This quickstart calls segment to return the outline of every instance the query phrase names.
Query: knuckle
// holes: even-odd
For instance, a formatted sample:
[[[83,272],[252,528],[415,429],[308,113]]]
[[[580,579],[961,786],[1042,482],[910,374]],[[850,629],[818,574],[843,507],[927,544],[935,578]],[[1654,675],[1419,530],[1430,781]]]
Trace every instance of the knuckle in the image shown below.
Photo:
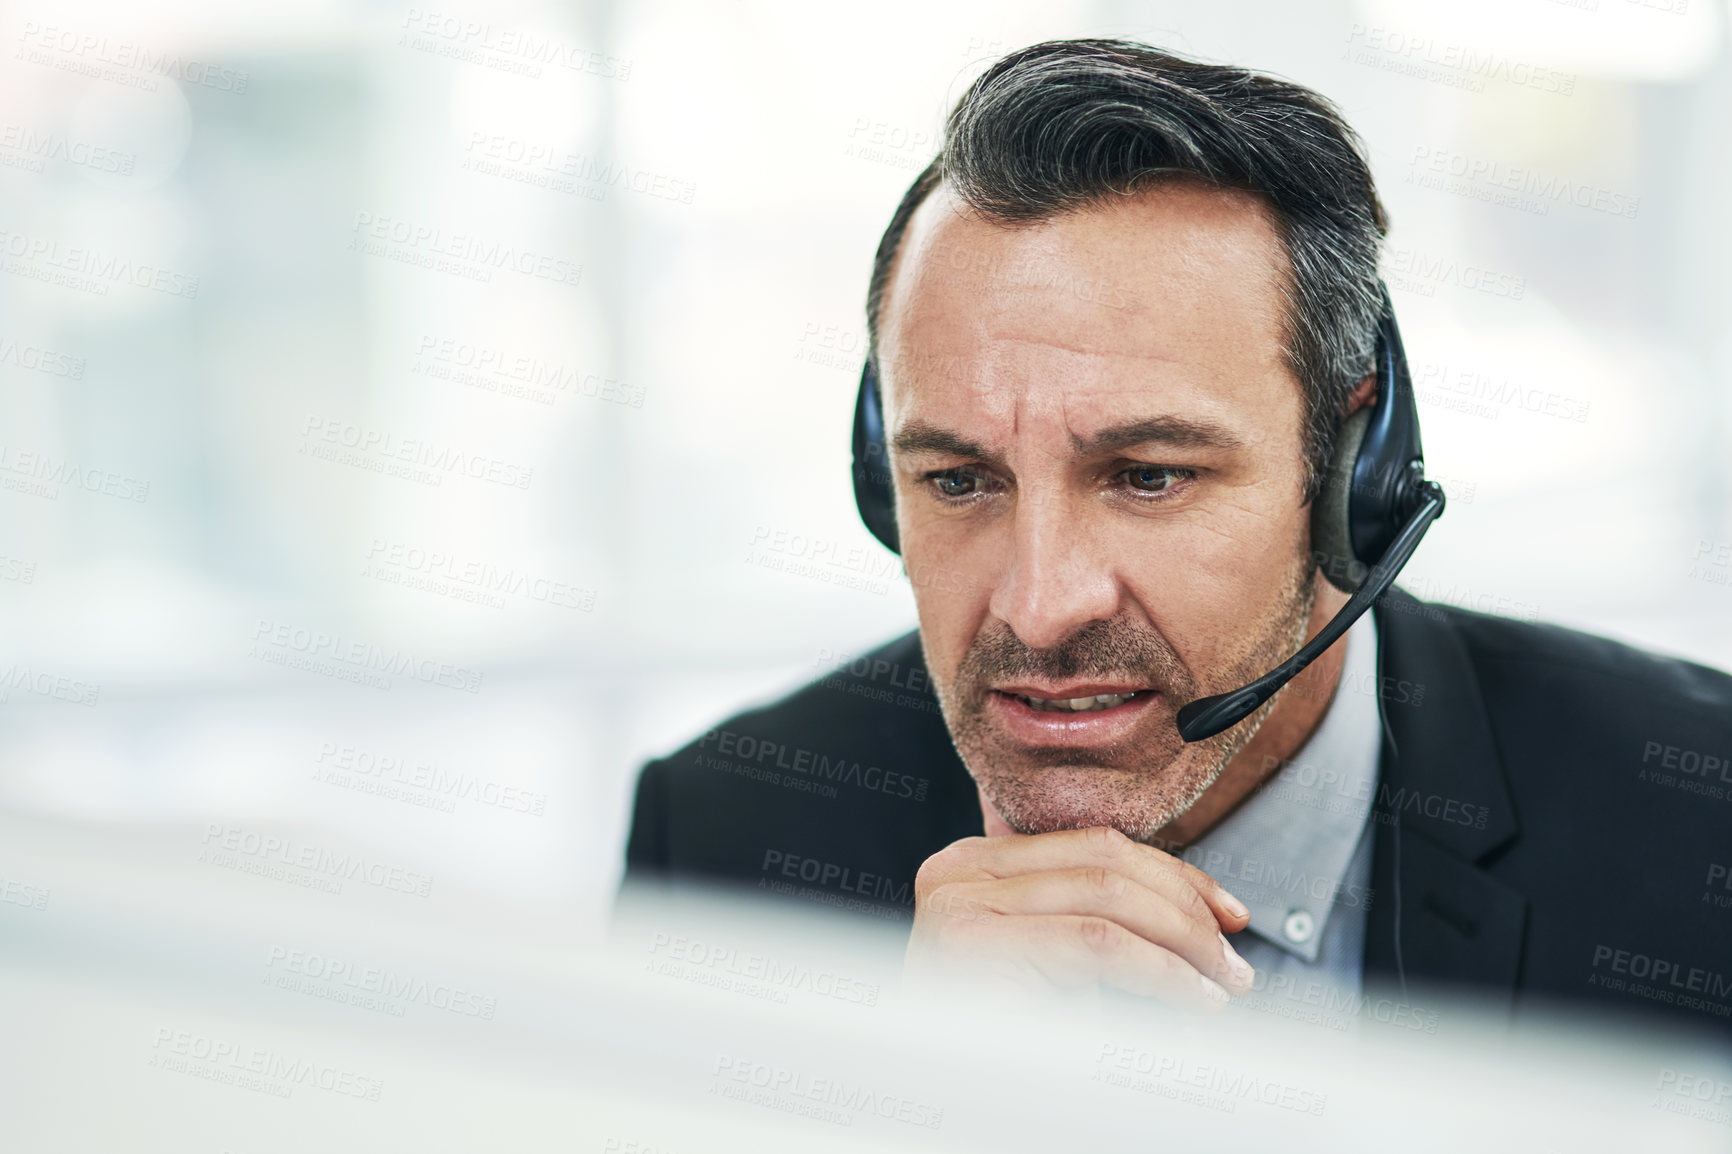
[[[1162,982],[1175,983],[1182,979],[1185,971],[1191,968],[1187,962],[1177,954],[1165,947],[1159,947],[1150,953],[1150,967]]]
[[[1124,893],[1126,882],[1123,876],[1104,866],[1089,866],[1082,870],[1081,881],[1088,890],[1098,898],[1110,900],[1118,898]]]
[[[974,922],[985,920],[990,912],[982,903],[957,892],[953,885],[941,885],[922,898],[923,908],[930,914],[943,919],[945,923]]]
[[[1204,898],[1195,888],[1183,887],[1176,903],[1181,912],[1188,918],[1196,922],[1208,921],[1213,922],[1213,914]]]
[[[963,842],[957,842],[943,848],[926,859],[916,871],[915,888],[917,894],[934,890],[943,885],[945,881],[957,872],[968,852]]]
[[[1075,924],[1075,933],[1081,944],[1095,955],[1107,955],[1117,950],[1122,942],[1126,931],[1116,923],[1103,917],[1080,917]]]
[[[929,859],[918,868],[915,879],[914,888],[917,900],[935,891],[938,885],[938,873],[930,859]]]
[[[1221,884],[1214,877],[1195,864],[1187,862],[1181,862],[1183,869],[1183,877],[1188,881],[1201,893],[1207,894],[1216,892],[1222,888]]]
[[[1114,859],[1130,845],[1129,839],[1120,831],[1111,827],[1100,826],[1089,828],[1083,831],[1084,846],[1095,856],[1106,859]]]

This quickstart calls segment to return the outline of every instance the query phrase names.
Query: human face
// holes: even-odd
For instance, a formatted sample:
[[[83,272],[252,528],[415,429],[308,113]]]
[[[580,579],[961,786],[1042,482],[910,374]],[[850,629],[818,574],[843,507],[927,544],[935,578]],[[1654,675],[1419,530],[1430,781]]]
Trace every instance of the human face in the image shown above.
[[[984,796],[1010,827],[1028,833],[1107,824],[1144,841],[1198,800],[1273,707],[1202,743],[1183,743],[1174,716],[1191,699],[1240,687],[1282,660],[1305,639],[1314,593],[1303,482],[1301,390],[1283,355],[1285,253],[1265,206],[1255,195],[1180,180],[1041,222],[1015,225],[981,218],[941,189],[918,210],[904,238],[883,308],[880,353],[902,551],[914,589],[926,657],[951,735]],[[1080,713],[1055,703],[1101,697]]]

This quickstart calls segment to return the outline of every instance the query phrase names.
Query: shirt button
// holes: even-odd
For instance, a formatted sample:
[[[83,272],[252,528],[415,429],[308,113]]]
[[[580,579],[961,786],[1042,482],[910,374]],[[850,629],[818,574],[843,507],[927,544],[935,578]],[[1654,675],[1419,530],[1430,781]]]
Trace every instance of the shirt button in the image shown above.
[[[1305,943],[1312,937],[1315,927],[1312,915],[1303,909],[1293,909],[1288,912],[1282,926],[1283,935],[1291,942],[1298,944]]]

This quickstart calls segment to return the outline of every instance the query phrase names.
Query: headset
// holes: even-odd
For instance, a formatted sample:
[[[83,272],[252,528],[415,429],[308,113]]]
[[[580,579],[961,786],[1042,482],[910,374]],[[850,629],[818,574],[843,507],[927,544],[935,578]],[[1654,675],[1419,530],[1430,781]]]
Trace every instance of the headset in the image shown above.
[[[1274,670],[1240,689],[1189,702],[1176,715],[1180,736],[1189,743],[1215,736],[1253,713],[1332,644],[1385,593],[1446,505],[1442,486],[1425,478],[1418,414],[1407,363],[1387,286],[1379,282],[1381,305],[1375,351],[1376,399],[1347,418],[1339,432],[1322,489],[1311,507],[1312,556],[1327,580],[1351,597],[1317,635]],[[862,373],[853,424],[853,489],[859,514],[872,535],[893,552],[900,553],[894,498],[875,360],[869,355]]]

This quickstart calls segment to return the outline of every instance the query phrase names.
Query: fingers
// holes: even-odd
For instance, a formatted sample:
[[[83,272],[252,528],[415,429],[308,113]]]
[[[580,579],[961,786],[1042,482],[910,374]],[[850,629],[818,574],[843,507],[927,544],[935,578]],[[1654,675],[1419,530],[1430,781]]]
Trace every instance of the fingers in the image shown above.
[[[1221,884],[1200,869],[1158,849],[1137,843],[1114,829],[1101,827],[1028,836],[962,839],[926,861],[916,881],[917,896],[954,882],[1002,878],[1090,865],[1111,870],[1165,896],[1179,908],[1199,918],[1203,910],[1226,932],[1239,932],[1249,924],[1249,910]]]
[[[995,919],[991,930],[978,923],[956,923],[938,956],[950,963],[966,961],[973,967],[987,966],[994,974],[1026,987],[1076,989],[1100,983],[1181,1008],[1214,1012],[1229,1004],[1229,993],[1175,953],[1128,930],[1118,923],[1101,917],[1062,914],[1024,916]]]
[[[925,896],[925,915],[983,924],[1030,917],[1069,916],[1107,921],[1175,956],[1193,970],[1234,993],[1244,993],[1252,987],[1255,971],[1232,950],[1207,907],[1188,888],[1180,891],[1189,897],[1188,909],[1176,904],[1167,894],[1142,885],[1135,879],[1102,866],[1083,866],[985,881],[951,883]],[[1198,986],[1194,976],[1186,979],[1188,990]]]
[[[1100,983],[1177,1005],[1214,1009],[1252,986],[1256,974],[1233,950],[1222,931],[1239,932],[1250,922],[1248,909],[1203,870],[1107,827],[1032,835],[962,839],[925,861],[916,878],[916,920],[909,950],[910,963],[943,970],[954,965],[1028,985],[1068,988]]]

